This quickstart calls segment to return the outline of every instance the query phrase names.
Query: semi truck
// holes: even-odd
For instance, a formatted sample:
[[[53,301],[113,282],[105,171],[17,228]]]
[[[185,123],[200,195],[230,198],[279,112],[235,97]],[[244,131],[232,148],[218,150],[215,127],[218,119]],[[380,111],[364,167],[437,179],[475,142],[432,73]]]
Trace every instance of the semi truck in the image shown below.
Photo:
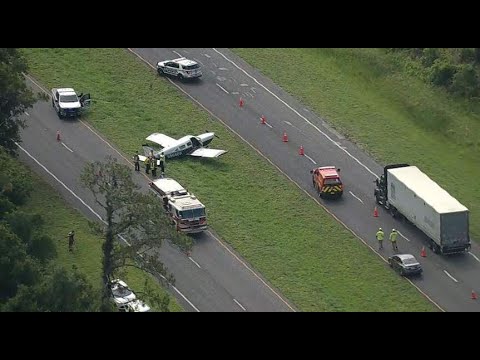
[[[162,200],[166,213],[170,219],[172,224],[176,226],[177,231],[189,234],[202,232],[208,228],[205,206],[192,194],[182,187],[178,182],[171,178],[161,178],[149,183],[150,187]]]
[[[377,203],[389,211],[393,217],[403,217],[426,234],[429,240],[429,246],[433,252],[443,254],[452,254],[470,251],[471,243],[469,235],[469,210],[417,167],[406,164],[393,164],[385,166],[383,175],[375,181],[376,185],[374,193]]]

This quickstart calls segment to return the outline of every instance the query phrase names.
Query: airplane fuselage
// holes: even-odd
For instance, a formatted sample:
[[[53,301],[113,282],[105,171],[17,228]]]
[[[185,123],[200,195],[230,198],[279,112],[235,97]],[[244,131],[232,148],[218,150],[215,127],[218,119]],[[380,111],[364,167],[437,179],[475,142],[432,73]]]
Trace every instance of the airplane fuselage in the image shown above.
[[[213,139],[215,133],[206,133],[198,136],[194,136],[188,135],[181,138],[173,145],[169,147],[164,148],[161,150],[155,152],[154,155],[158,159],[162,151],[167,159],[188,155],[197,149],[201,147],[205,147],[209,145]]]

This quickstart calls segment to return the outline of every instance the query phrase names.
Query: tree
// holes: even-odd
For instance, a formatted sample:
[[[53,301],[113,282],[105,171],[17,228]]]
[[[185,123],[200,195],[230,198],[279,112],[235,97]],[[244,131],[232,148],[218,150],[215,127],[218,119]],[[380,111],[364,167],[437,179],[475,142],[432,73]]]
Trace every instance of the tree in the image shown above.
[[[35,103],[35,97],[32,91],[27,88],[22,72],[27,72],[27,65],[25,60],[15,48],[0,48],[0,146],[4,148],[11,154],[16,154],[16,147],[15,142],[21,141],[19,132],[20,128],[25,128],[25,122],[18,117],[22,114]]]
[[[81,174],[81,181],[92,193],[96,203],[104,209],[105,213],[104,221],[105,227],[99,229],[103,234],[105,241],[103,245],[103,278],[106,285],[114,274],[129,266],[137,267],[154,275],[160,274],[167,277],[168,281],[173,281],[173,277],[167,274],[166,269],[158,257],[158,251],[164,239],[169,239],[182,249],[187,250],[191,247],[191,241],[187,237],[176,234],[174,229],[168,223],[161,201],[153,195],[140,192],[139,187],[133,182],[131,169],[123,164],[119,164],[115,158],[108,156],[104,162],[97,161],[86,165]],[[121,236],[129,242],[130,246],[120,246],[114,239]],[[106,309],[110,293],[105,285],[103,295],[103,302]]]
[[[0,302],[3,302],[12,297],[16,294],[19,286],[23,284],[26,285],[33,285],[40,279],[41,273],[39,264],[31,257],[27,254],[26,245],[9,229],[7,224],[0,223]]]
[[[88,282],[83,274],[79,273],[77,269],[73,266],[72,271],[66,271],[62,268],[51,268],[48,274],[42,277],[42,281],[31,286],[20,286],[15,297],[12,298],[3,306],[2,311],[44,312],[90,312],[99,310],[99,297],[95,295],[98,294]]]

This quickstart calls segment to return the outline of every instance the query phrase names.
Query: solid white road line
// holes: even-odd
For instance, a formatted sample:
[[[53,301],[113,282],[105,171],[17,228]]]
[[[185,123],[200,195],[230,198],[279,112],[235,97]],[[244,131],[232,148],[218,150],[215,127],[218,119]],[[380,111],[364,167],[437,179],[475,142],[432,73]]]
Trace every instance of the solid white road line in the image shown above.
[[[307,155],[305,153],[304,156],[312,162],[312,163],[317,164],[314,160],[315,159],[313,159]]]
[[[205,57],[210,58],[211,56],[207,54],[203,54]]]
[[[266,122],[265,125],[271,128],[273,128],[273,126]]]
[[[409,242],[411,241],[399,231],[397,229],[397,233],[403,238]]]
[[[203,109],[213,117],[215,118],[240,139],[249,146],[282,174],[291,182],[296,185],[299,190],[303,192],[314,201],[354,236],[378,256],[386,263],[388,263],[387,259],[348,226],[317,199],[301,186],[286,173],[259,150],[224,121],[222,119],[207,108],[200,102],[174,82],[171,79],[167,78],[173,86],[174,86],[188,97],[195,103]],[[413,287],[440,310],[440,311],[445,312],[445,310],[431,298],[413,282],[407,278],[406,279]],[[126,48],[132,53],[154,70],[156,70],[154,66],[130,48]],[[267,284],[264,284],[271,289],[292,311],[296,312],[290,305]],[[223,243],[214,236],[217,241],[229,251],[230,251]],[[231,254],[236,257],[234,253]],[[264,281],[260,278],[259,278],[262,282]],[[249,270],[254,271],[247,267]],[[259,276],[254,273],[255,276]]]
[[[468,252],[471,256],[475,258],[479,263],[480,261],[480,260],[476,255],[471,252]]]
[[[171,51],[180,57],[183,57],[180,53],[176,51]]]
[[[179,291],[176,287],[172,285],[172,288],[187,302],[196,312],[200,312],[200,310],[194,306],[184,294]],[[162,278],[164,278],[163,275]]]
[[[31,115],[29,113],[25,111],[25,113],[28,117],[29,116]]]
[[[221,67],[220,69],[219,67],[219,70],[226,71],[228,71],[228,68]]]
[[[349,193],[363,204],[364,202],[351,191],[349,191]]]
[[[296,312],[296,310],[289,304],[267,283],[253,270],[243,261],[234,253],[220,240],[209,230],[206,231],[223,247],[237,260],[248,270],[264,285],[274,294],[288,307],[294,312]]]
[[[201,269],[201,267],[192,257],[188,257],[197,267]]]
[[[96,212],[87,204],[74,192],[57,177],[42,164],[33,156],[25,149],[19,144],[16,142],[14,143],[28,156],[34,161],[45,171],[51,176],[69,192],[78,200],[88,209],[99,219],[104,223],[106,223],[105,222],[100,215]]]
[[[62,142],[61,144],[68,150],[73,153],[73,150],[68,147],[67,145]]]
[[[245,307],[241,306],[243,305],[241,304],[235,299],[233,299],[236,304],[243,310],[246,311]]]
[[[238,69],[248,76],[250,78],[279,101],[305,121],[320,133],[323,135],[336,146],[338,147],[354,160],[361,166],[367,170],[371,174],[377,178],[380,178],[365,165],[353,155],[344,148],[340,146],[326,133],[320,129],[287,103],[267,88],[256,79],[243,69],[234,62],[228,58],[222,53],[213,47],[213,50],[223,57],[226,60],[232,64]]]
[[[456,279],[445,270],[443,270],[445,274],[455,282],[458,283],[458,280]]]
[[[229,94],[229,92],[220,85],[217,83],[216,84],[217,86],[226,93]]]

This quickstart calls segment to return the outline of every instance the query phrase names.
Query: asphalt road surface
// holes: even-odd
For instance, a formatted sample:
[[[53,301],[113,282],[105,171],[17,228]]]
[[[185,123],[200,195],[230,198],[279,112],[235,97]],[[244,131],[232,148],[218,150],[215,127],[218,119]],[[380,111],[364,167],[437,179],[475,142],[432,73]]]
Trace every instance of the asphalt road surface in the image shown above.
[[[175,277],[175,286],[171,286],[171,291],[187,311],[236,312],[270,312],[295,311],[294,307],[288,303],[282,296],[233,251],[212,233],[209,231],[195,238],[195,244],[190,258],[166,242],[160,250],[160,258]],[[37,102],[25,115],[28,127],[22,131],[22,142],[19,146],[20,158],[55,188],[74,207],[91,219],[97,220],[103,216],[102,208],[95,204],[92,194],[80,184],[79,176],[86,162],[104,159],[109,154],[127,164],[130,159],[126,158],[105,140],[89,125],[81,120],[60,120],[49,102]],[[134,178],[144,191],[148,191],[148,178],[142,173],[134,173],[132,164],[130,164]],[[28,76],[27,82],[36,92],[41,86]],[[55,139],[59,129],[61,141]]]
[[[379,208],[379,218],[373,217],[373,210],[376,204],[373,194],[375,178],[383,172],[383,167],[327,125],[325,121],[227,49],[127,49],[153,68],[158,61],[176,58],[183,56],[199,62],[203,68],[203,76],[200,81],[182,83],[175,79],[166,78],[193,101],[206,110],[267,158],[285,175],[295,182],[353,232],[384,261],[393,253],[387,238],[392,228],[399,230],[398,244],[401,252],[414,254],[421,263],[424,270],[423,276],[411,280],[412,285],[445,311],[480,311],[480,303],[470,298],[472,289],[478,293],[480,289],[480,247],[474,242],[470,253],[446,257],[429,252],[425,235],[413,226],[394,219],[383,209]],[[344,196],[340,201],[328,202],[319,199],[313,188],[309,171],[315,166],[333,165],[341,169],[342,178],[346,188]],[[387,235],[382,253],[377,252],[376,231],[380,225]],[[427,258],[419,257],[423,245],[427,250]],[[282,135],[286,130],[289,142],[282,142]],[[264,114],[268,125],[261,125],[260,118]],[[299,156],[299,147],[304,146],[305,156]],[[244,100],[244,107],[239,106],[240,97]],[[390,271],[386,263],[384,271]]]

